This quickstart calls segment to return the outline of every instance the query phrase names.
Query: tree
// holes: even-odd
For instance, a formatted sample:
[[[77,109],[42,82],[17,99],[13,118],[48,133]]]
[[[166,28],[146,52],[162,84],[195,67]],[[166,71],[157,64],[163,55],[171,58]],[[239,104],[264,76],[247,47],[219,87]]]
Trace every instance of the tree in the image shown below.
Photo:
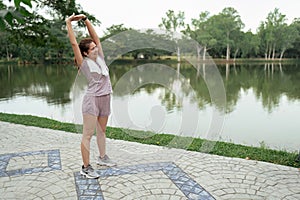
[[[285,24],[281,26],[280,26],[278,31],[279,33],[278,35],[280,39],[278,42],[278,49],[280,52],[279,59],[282,60],[284,54],[287,49],[293,47],[293,44],[296,40],[299,35],[299,34],[295,26],[291,25],[287,25]]]
[[[259,50],[259,45],[260,41],[258,36],[257,35],[252,33],[251,31],[247,31],[246,33],[243,33],[242,39],[240,44],[241,52],[241,56],[242,58],[246,58],[255,57],[257,54]]]
[[[160,28],[163,28],[167,30],[167,31],[171,36],[172,40],[174,40],[176,44],[177,59],[178,62],[180,62],[180,48],[177,44],[178,44],[178,36],[174,35],[176,34],[178,29],[182,27],[184,27],[184,18],[185,20],[184,12],[179,11],[179,13],[175,14],[176,13],[172,10],[168,10],[166,13],[167,17],[166,18],[162,18],[162,23],[160,24],[159,25]]]
[[[7,61],[9,61],[14,58],[13,57],[18,55],[18,50],[17,45],[12,42],[10,42],[14,40],[14,39],[8,32],[2,31],[0,33],[0,39],[1,37],[0,44],[0,58],[6,58]]]
[[[238,13],[235,9],[231,7],[227,7],[222,10],[222,12],[217,15],[215,15],[208,20],[209,25],[210,29],[210,33],[216,38],[218,42],[221,47],[226,47],[226,60],[230,60],[230,48],[231,46],[234,42],[236,38],[233,37],[232,33],[237,31],[241,31],[241,30],[244,26],[243,22],[242,22]]]
[[[262,22],[258,30],[258,34],[260,37],[262,42],[261,47],[265,49],[264,51],[265,53],[265,59],[273,59],[275,58],[276,50],[280,50],[280,45],[286,46],[282,44],[284,39],[283,37],[287,28],[284,28],[288,25],[284,22],[287,20],[285,15],[284,15],[280,13],[278,8],[275,8],[274,11],[269,13],[267,17],[265,22]],[[281,47],[283,49],[285,49],[285,47]],[[283,54],[285,50],[282,52]]]
[[[231,49],[234,50],[233,56],[233,60],[235,61],[237,57],[241,52],[242,47],[243,48],[244,32],[243,32],[239,30],[236,30],[231,33],[233,39],[234,37],[235,39],[231,46]]]
[[[30,7],[31,8],[32,7],[31,2],[31,0],[15,0],[14,3],[15,7],[6,7],[8,6],[4,4],[2,0],[0,3],[0,28],[1,30],[5,30],[6,27],[13,26],[16,22],[25,24],[24,23],[24,21],[22,17],[31,15],[30,14],[30,12],[20,3],[22,3]]]
[[[207,22],[209,18],[209,12],[205,11],[207,12],[201,12],[198,19],[192,18],[192,23],[193,27],[192,30],[188,24],[185,32],[188,35],[193,39],[198,42],[201,46],[198,45],[197,48],[197,54],[198,60],[200,59],[200,55],[201,49],[203,53],[202,58],[204,60],[206,60],[206,54],[210,47],[216,44],[217,42],[216,40],[209,31],[209,25]]]
[[[288,49],[287,50],[287,55],[288,53],[289,57],[292,57],[299,58],[300,54],[300,18],[295,18],[290,26],[294,27],[297,33],[296,34],[295,39],[294,37],[295,41],[292,43],[292,47]]]
[[[136,59],[138,58],[138,55],[142,54],[145,59],[150,59],[154,56],[158,56],[163,55],[170,54],[168,50],[173,48],[173,42],[170,49],[171,43],[163,37],[164,35],[157,34],[153,29],[142,30],[128,29],[122,26],[114,25],[107,29],[105,38],[102,43],[104,49],[108,60],[113,60],[119,57],[127,56],[131,56]]]
[[[66,49],[68,44],[65,37],[61,37],[62,35],[66,35],[65,24],[65,18],[73,13],[82,13],[87,15],[94,24],[101,24],[94,16],[87,13],[82,10],[81,6],[75,3],[75,0],[54,0],[50,1],[46,0],[34,0],[34,6],[32,5],[33,0],[14,0],[14,6],[7,6],[2,2],[0,2],[0,26],[1,30],[6,32],[16,39],[15,44],[29,45],[35,47],[30,49],[41,48],[43,47],[49,50],[52,47],[56,49],[59,49],[60,53],[63,53],[62,49]],[[43,61],[49,51],[43,50],[44,54],[41,58]],[[79,21],[78,26],[83,28],[83,23]]]
[[[229,7],[223,9],[220,15],[223,19],[223,22],[220,27],[221,28],[225,31],[226,43],[226,60],[229,60],[230,56],[230,45],[232,42],[233,41],[231,35],[232,32],[240,32],[244,25],[242,22],[238,13],[234,8]]]

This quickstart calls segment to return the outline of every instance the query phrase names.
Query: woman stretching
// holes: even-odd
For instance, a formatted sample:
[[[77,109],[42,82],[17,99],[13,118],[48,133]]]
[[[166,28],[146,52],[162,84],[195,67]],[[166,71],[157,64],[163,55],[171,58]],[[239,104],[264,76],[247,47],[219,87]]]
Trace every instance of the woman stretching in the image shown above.
[[[106,154],[106,129],[108,118],[110,114],[110,101],[112,90],[108,68],[104,60],[104,56],[100,40],[88,18],[84,14],[74,15],[74,14],[66,19],[66,23],[68,32],[68,36],[75,56],[75,62],[78,68],[85,76],[88,82],[88,86],[82,103],[83,125],[83,132],[81,144],[81,152],[83,164],[80,173],[88,178],[99,178],[99,174],[94,170],[90,163],[90,142],[96,128],[98,151],[99,149],[99,155],[97,159],[97,164],[111,167],[116,165]],[[73,31],[71,22],[82,20],[87,27],[90,37],[80,41],[79,46]]]

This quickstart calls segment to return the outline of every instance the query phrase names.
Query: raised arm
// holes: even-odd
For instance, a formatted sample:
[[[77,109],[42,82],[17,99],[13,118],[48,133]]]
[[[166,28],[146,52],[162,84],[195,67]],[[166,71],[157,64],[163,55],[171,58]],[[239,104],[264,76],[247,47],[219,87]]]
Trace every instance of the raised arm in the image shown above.
[[[89,20],[88,18],[84,17],[83,19],[85,23],[88,30],[90,36],[93,40],[97,46],[98,47],[100,56],[104,58],[104,55],[101,43],[99,38],[93,26]]]
[[[70,42],[71,43],[75,58],[77,66],[80,67],[83,61],[83,57],[82,56],[76,39],[72,26],[72,21],[77,21],[85,17],[84,15],[75,15],[73,14],[65,20],[66,22],[67,29],[68,33],[68,35]]]

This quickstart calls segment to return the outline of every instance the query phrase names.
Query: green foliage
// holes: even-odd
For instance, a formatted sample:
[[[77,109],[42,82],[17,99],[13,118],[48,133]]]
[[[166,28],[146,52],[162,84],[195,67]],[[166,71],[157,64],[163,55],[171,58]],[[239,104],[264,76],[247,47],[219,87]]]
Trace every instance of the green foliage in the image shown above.
[[[286,50],[293,47],[295,42],[299,36],[300,32],[293,25],[287,25],[286,21],[287,19],[285,15],[280,13],[278,8],[275,8],[274,11],[269,13],[266,19],[266,21],[261,23],[258,30],[258,35],[260,38],[261,43],[260,47],[263,52],[266,59],[273,59],[276,57],[282,58]]]
[[[175,13],[173,10],[168,10],[166,13],[167,17],[166,18],[162,18],[162,23],[158,26],[165,29],[169,31],[173,31],[176,32],[178,28],[184,27],[184,18],[185,20],[184,12],[180,11],[176,14]]]
[[[136,59],[140,53],[144,55],[146,59],[155,56],[166,55],[170,54],[169,50],[171,45],[173,50],[173,43],[169,40],[165,39],[162,35],[154,33],[156,32],[149,30],[145,32],[141,32],[137,30],[132,29],[124,31],[122,28],[117,30],[114,28],[111,34],[107,33],[110,35],[109,40],[102,41],[102,44],[105,54],[110,56],[109,60],[113,60],[119,57],[124,56],[130,56]]]
[[[199,43],[197,49],[198,59],[204,59],[207,52],[214,58],[260,58],[271,59],[287,57],[299,58],[300,40],[300,35],[299,20],[295,19],[293,23],[289,25],[286,22],[286,15],[280,13],[279,9],[275,8],[259,26],[256,34],[242,31],[244,25],[237,11],[231,7],[226,7],[218,14],[211,16],[206,12],[200,13],[198,18],[192,19],[190,24],[185,24],[185,13],[181,11],[176,13],[172,10],[168,10],[159,27],[166,29],[168,33],[180,31],[184,34],[184,37],[191,38]],[[0,48],[0,59],[12,59],[17,58],[24,62],[35,62],[32,56],[21,56],[19,55],[36,54],[27,50],[41,48],[47,49],[40,51],[37,60],[42,61],[49,59],[60,60],[64,60],[73,54],[66,36],[65,23],[64,19],[73,13],[82,13],[87,15],[94,25],[100,25],[100,21],[90,14],[84,11],[78,3],[74,0],[14,0],[14,6],[9,7],[0,1],[0,21],[1,39],[0,43],[5,45]],[[170,55],[168,51],[154,51],[151,49],[140,49],[122,56],[131,56],[137,59],[137,55],[142,54],[151,59],[154,55],[158,56],[163,55]],[[117,25],[112,25],[104,32],[105,36],[101,40],[105,40],[123,31],[134,30],[131,28],[127,28],[122,24]],[[118,44],[108,44],[110,48],[126,48],[126,41]],[[25,52],[17,51],[12,47],[21,45],[26,45]],[[85,25],[80,21],[75,29],[81,35],[80,31]],[[166,35],[166,37],[172,37],[176,43],[190,45],[180,41],[173,35]],[[178,61],[180,61],[180,50],[177,45],[174,49],[178,55]],[[154,34],[149,32],[143,35],[147,37]]]
[[[28,57],[24,56],[19,57],[19,55],[34,54],[37,48],[44,49],[40,51],[37,60],[44,61],[52,52],[57,51],[56,57],[63,59],[65,53],[68,54],[68,51],[72,51],[66,36],[65,22],[65,18],[73,13],[81,13],[86,14],[93,23],[98,25],[101,23],[94,16],[83,11],[80,5],[76,4],[74,0],[66,0],[60,1],[56,0],[52,1],[44,0],[35,0],[34,8],[32,5],[33,0],[14,0],[14,6],[8,7],[0,1],[0,26],[1,32],[7,33],[3,39],[11,43],[5,46],[6,51],[11,50],[7,46],[12,43],[17,45],[21,44],[29,48],[23,48],[24,52],[19,52],[17,55],[16,52],[6,52],[13,57],[17,57],[26,62],[34,62],[32,55]],[[77,27],[83,27],[83,23],[79,22]],[[9,39],[13,37],[13,40]],[[30,51],[31,48],[34,51]]]
[[[288,58],[289,57],[299,58],[300,56],[300,18],[298,18],[294,19],[294,20],[290,26],[294,27],[294,28],[297,32],[297,33],[294,39],[295,39],[294,43],[292,43],[292,47],[288,49],[287,48],[287,53],[285,54],[289,54]]]
[[[110,27],[108,27],[104,33],[105,35],[100,39],[104,40],[112,36],[120,33],[124,31],[130,30],[132,30],[125,27],[124,26],[123,24],[118,24],[120,25],[113,25]]]
[[[22,115],[10,114],[6,114],[0,113],[0,120],[3,121],[19,124],[21,124],[31,126],[35,126],[45,128],[70,132],[74,132],[75,133],[77,131],[74,124],[70,123],[62,123],[55,120],[47,119],[49,118],[38,117],[30,115]]]
[[[23,18],[26,17],[30,16],[31,14],[25,7],[20,4],[23,3],[31,8],[32,7],[31,2],[31,0],[15,0],[14,3],[15,3],[15,7],[8,7],[0,1],[0,7],[1,8],[0,13],[0,30],[6,30],[6,28],[12,27],[16,24],[14,23],[24,24],[25,22]]]
[[[21,3],[23,3],[31,8],[32,7],[31,0],[14,0],[14,3],[17,8],[19,8]]]

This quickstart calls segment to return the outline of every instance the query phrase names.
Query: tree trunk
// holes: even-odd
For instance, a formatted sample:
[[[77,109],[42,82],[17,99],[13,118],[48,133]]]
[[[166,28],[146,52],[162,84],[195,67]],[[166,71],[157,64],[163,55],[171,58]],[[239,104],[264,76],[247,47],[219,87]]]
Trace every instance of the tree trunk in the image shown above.
[[[272,59],[271,58],[271,55],[272,49],[273,48],[269,47],[268,54],[268,60]]]
[[[272,52],[272,60],[276,59],[275,58],[275,46],[277,45],[274,44]]]
[[[267,47],[265,49],[265,54],[264,52],[265,58],[265,60],[267,60],[267,56],[268,48],[268,44]]]
[[[206,60],[206,56],[207,48],[208,47],[204,46],[203,53],[203,61],[205,61]]]
[[[229,44],[227,44],[226,55],[226,60],[229,60],[230,58],[230,48]]]
[[[238,54],[239,49],[237,48],[234,54],[234,61],[235,63],[237,52]]]
[[[269,59],[268,58],[267,54],[267,50],[266,48],[265,55],[265,60]]]
[[[278,59],[282,60],[285,50],[286,49],[283,49],[280,54],[280,58]]]
[[[204,63],[202,64],[203,74],[203,79],[206,80],[206,64]]]
[[[9,51],[8,50],[7,45],[6,47],[6,51],[7,61],[11,60],[10,59]]]

